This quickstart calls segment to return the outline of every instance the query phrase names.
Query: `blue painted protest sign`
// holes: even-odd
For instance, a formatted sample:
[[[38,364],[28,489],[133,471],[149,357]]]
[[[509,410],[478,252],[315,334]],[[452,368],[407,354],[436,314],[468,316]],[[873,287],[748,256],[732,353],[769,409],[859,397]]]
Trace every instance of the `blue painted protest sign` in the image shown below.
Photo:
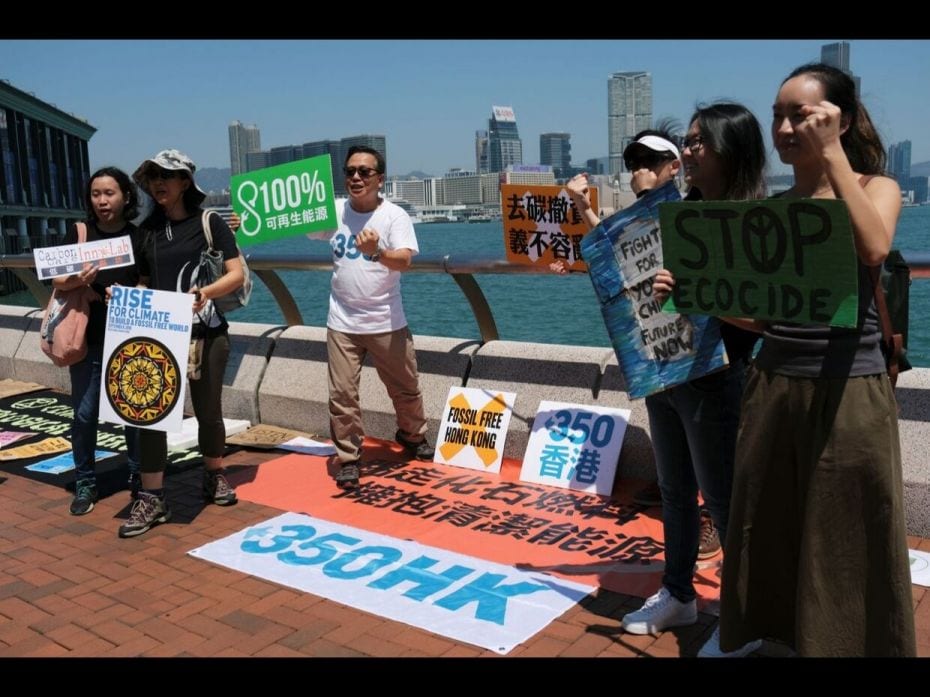
[[[652,292],[652,278],[663,265],[658,208],[660,203],[680,200],[680,196],[672,181],[639,199],[631,206],[605,219],[582,239],[581,247],[608,332],[631,398],[643,397],[723,368],[728,362],[721,337],[719,320],[701,315],[683,315],[664,312]]]

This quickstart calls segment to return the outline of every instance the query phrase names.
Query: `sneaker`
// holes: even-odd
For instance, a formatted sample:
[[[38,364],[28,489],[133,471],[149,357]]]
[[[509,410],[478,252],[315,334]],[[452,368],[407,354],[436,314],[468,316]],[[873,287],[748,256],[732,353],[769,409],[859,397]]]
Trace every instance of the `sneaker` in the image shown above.
[[[404,447],[408,454],[421,461],[433,461],[435,450],[424,437],[420,442],[412,442],[405,438],[399,429],[395,435],[395,441]]]
[[[337,484],[341,488],[353,488],[358,486],[360,473],[358,462],[356,461],[342,464],[339,471],[334,478]]]
[[[93,510],[98,499],[98,494],[96,486],[93,480],[87,479],[76,482],[76,494],[70,505],[70,513],[76,516],[85,515]]]
[[[654,634],[673,627],[692,625],[697,621],[696,601],[682,602],[678,600],[663,586],[658,592],[646,600],[644,604],[639,610],[626,614],[622,619],[621,626],[626,632],[639,635]]]
[[[137,472],[131,472],[128,482],[130,490],[130,495],[132,502],[138,499],[141,488],[141,475]]]
[[[747,643],[740,648],[730,652],[723,652],[720,647],[720,631],[718,623],[709,639],[700,650],[697,655],[701,658],[737,658],[744,657],[758,650],[762,645],[762,640],[755,640]]]
[[[709,514],[701,510],[699,538],[698,560],[705,560],[715,556],[721,551],[721,545],[718,533]]]
[[[237,496],[234,489],[230,486],[222,471],[224,470],[204,470],[203,483],[202,491],[204,500],[213,502],[217,505],[223,506],[232,505],[237,503]]]
[[[633,495],[633,502],[638,505],[646,507],[656,507],[662,505],[661,492],[657,481],[654,481]]]
[[[165,499],[145,491],[139,491],[139,497],[132,505],[129,518],[118,530],[119,538],[126,538],[140,535],[148,531],[153,525],[167,522],[171,516],[171,512],[168,507]]]

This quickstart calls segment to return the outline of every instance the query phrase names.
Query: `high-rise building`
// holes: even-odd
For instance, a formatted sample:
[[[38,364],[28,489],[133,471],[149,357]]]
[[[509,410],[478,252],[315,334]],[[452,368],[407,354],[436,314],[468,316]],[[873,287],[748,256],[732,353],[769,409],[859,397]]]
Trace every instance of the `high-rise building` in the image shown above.
[[[271,166],[270,155],[269,151],[258,151],[254,152],[246,153],[246,166],[243,172],[248,172],[265,168]]]
[[[624,166],[622,155],[624,149],[630,143],[637,132],[650,128],[653,116],[652,81],[650,72],[619,72],[611,75],[608,80],[608,142],[609,174],[614,175],[622,171]]]
[[[571,171],[571,149],[569,133],[545,133],[540,135],[540,164],[552,166],[556,179],[569,178]]]
[[[849,43],[845,41],[822,45],[821,50],[821,62],[849,73],[850,69],[850,47]]]
[[[846,41],[822,45],[821,50],[821,62],[827,65],[840,69],[854,80],[857,97],[860,93],[861,81],[859,77],[853,74],[850,68],[850,57],[851,53],[850,44]]]
[[[503,172],[509,165],[522,164],[522,142],[519,136],[517,125],[513,108],[509,106],[492,106],[492,115],[488,123],[488,168],[490,172]]]
[[[301,159],[303,150],[301,146],[288,145],[284,146],[279,146],[271,148],[269,152],[269,165],[272,166],[289,163]]]
[[[60,235],[64,235],[67,221],[83,219],[86,215],[83,188],[89,175],[88,141],[97,130],[87,122],[39,99],[32,94],[20,90],[3,80],[0,84],[0,232],[13,227],[22,238],[45,235],[50,227]]]
[[[911,177],[907,188],[914,192],[914,203],[922,204],[928,201],[928,184],[930,181],[927,176],[922,176],[918,177]]]
[[[237,120],[229,124],[229,134],[230,154],[231,174],[236,175],[249,171],[246,154],[260,151],[260,132],[256,125],[245,125]]]
[[[888,160],[887,167],[888,173],[896,179],[903,190],[909,187],[911,176],[911,141],[906,140],[901,142],[890,145],[888,149]]]
[[[13,86],[4,80],[0,80],[0,253],[16,254],[29,251],[32,247],[60,244],[68,223],[86,218],[84,190],[89,174],[88,142],[96,131],[88,122]],[[7,268],[0,271],[0,293],[19,290],[25,287]]]
[[[477,130],[475,134],[475,143],[476,171],[479,175],[485,173],[489,173],[489,154],[488,131],[484,130]]]
[[[602,157],[600,158],[591,158],[586,160],[585,167],[586,172],[590,175],[606,175],[609,164],[609,157]]]

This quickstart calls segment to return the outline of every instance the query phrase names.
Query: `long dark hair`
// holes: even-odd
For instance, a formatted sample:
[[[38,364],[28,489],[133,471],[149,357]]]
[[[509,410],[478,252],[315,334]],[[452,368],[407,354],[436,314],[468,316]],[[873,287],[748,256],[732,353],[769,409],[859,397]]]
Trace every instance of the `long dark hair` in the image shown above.
[[[119,168],[108,166],[100,169],[93,173],[87,181],[85,188],[85,204],[89,220],[96,222],[97,218],[94,209],[91,195],[94,179],[102,177],[111,177],[116,181],[124,197],[123,219],[130,222],[138,214],[139,196],[136,188],[129,176]]]
[[[849,119],[849,126],[839,139],[853,170],[862,174],[880,175],[885,173],[886,155],[881,139],[866,109],[856,94],[855,84],[851,77],[837,68],[821,63],[808,63],[793,70],[781,84],[801,75],[806,75],[818,81],[822,86],[825,99],[840,108],[842,115]]]
[[[747,200],[763,198],[766,194],[764,175],[766,156],[761,126],[751,111],[739,103],[723,101],[697,107],[689,123],[697,123],[704,143],[704,147],[708,147],[719,156],[722,162],[725,180],[724,185],[724,198],[728,200]]]

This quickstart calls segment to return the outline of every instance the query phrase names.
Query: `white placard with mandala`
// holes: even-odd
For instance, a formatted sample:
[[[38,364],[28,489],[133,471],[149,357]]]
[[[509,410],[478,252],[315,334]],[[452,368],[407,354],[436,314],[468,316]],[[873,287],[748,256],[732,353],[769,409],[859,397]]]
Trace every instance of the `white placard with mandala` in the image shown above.
[[[108,306],[100,394],[100,419],[109,422],[168,432],[180,431],[182,426],[192,321],[193,294],[129,287],[113,286]]]

